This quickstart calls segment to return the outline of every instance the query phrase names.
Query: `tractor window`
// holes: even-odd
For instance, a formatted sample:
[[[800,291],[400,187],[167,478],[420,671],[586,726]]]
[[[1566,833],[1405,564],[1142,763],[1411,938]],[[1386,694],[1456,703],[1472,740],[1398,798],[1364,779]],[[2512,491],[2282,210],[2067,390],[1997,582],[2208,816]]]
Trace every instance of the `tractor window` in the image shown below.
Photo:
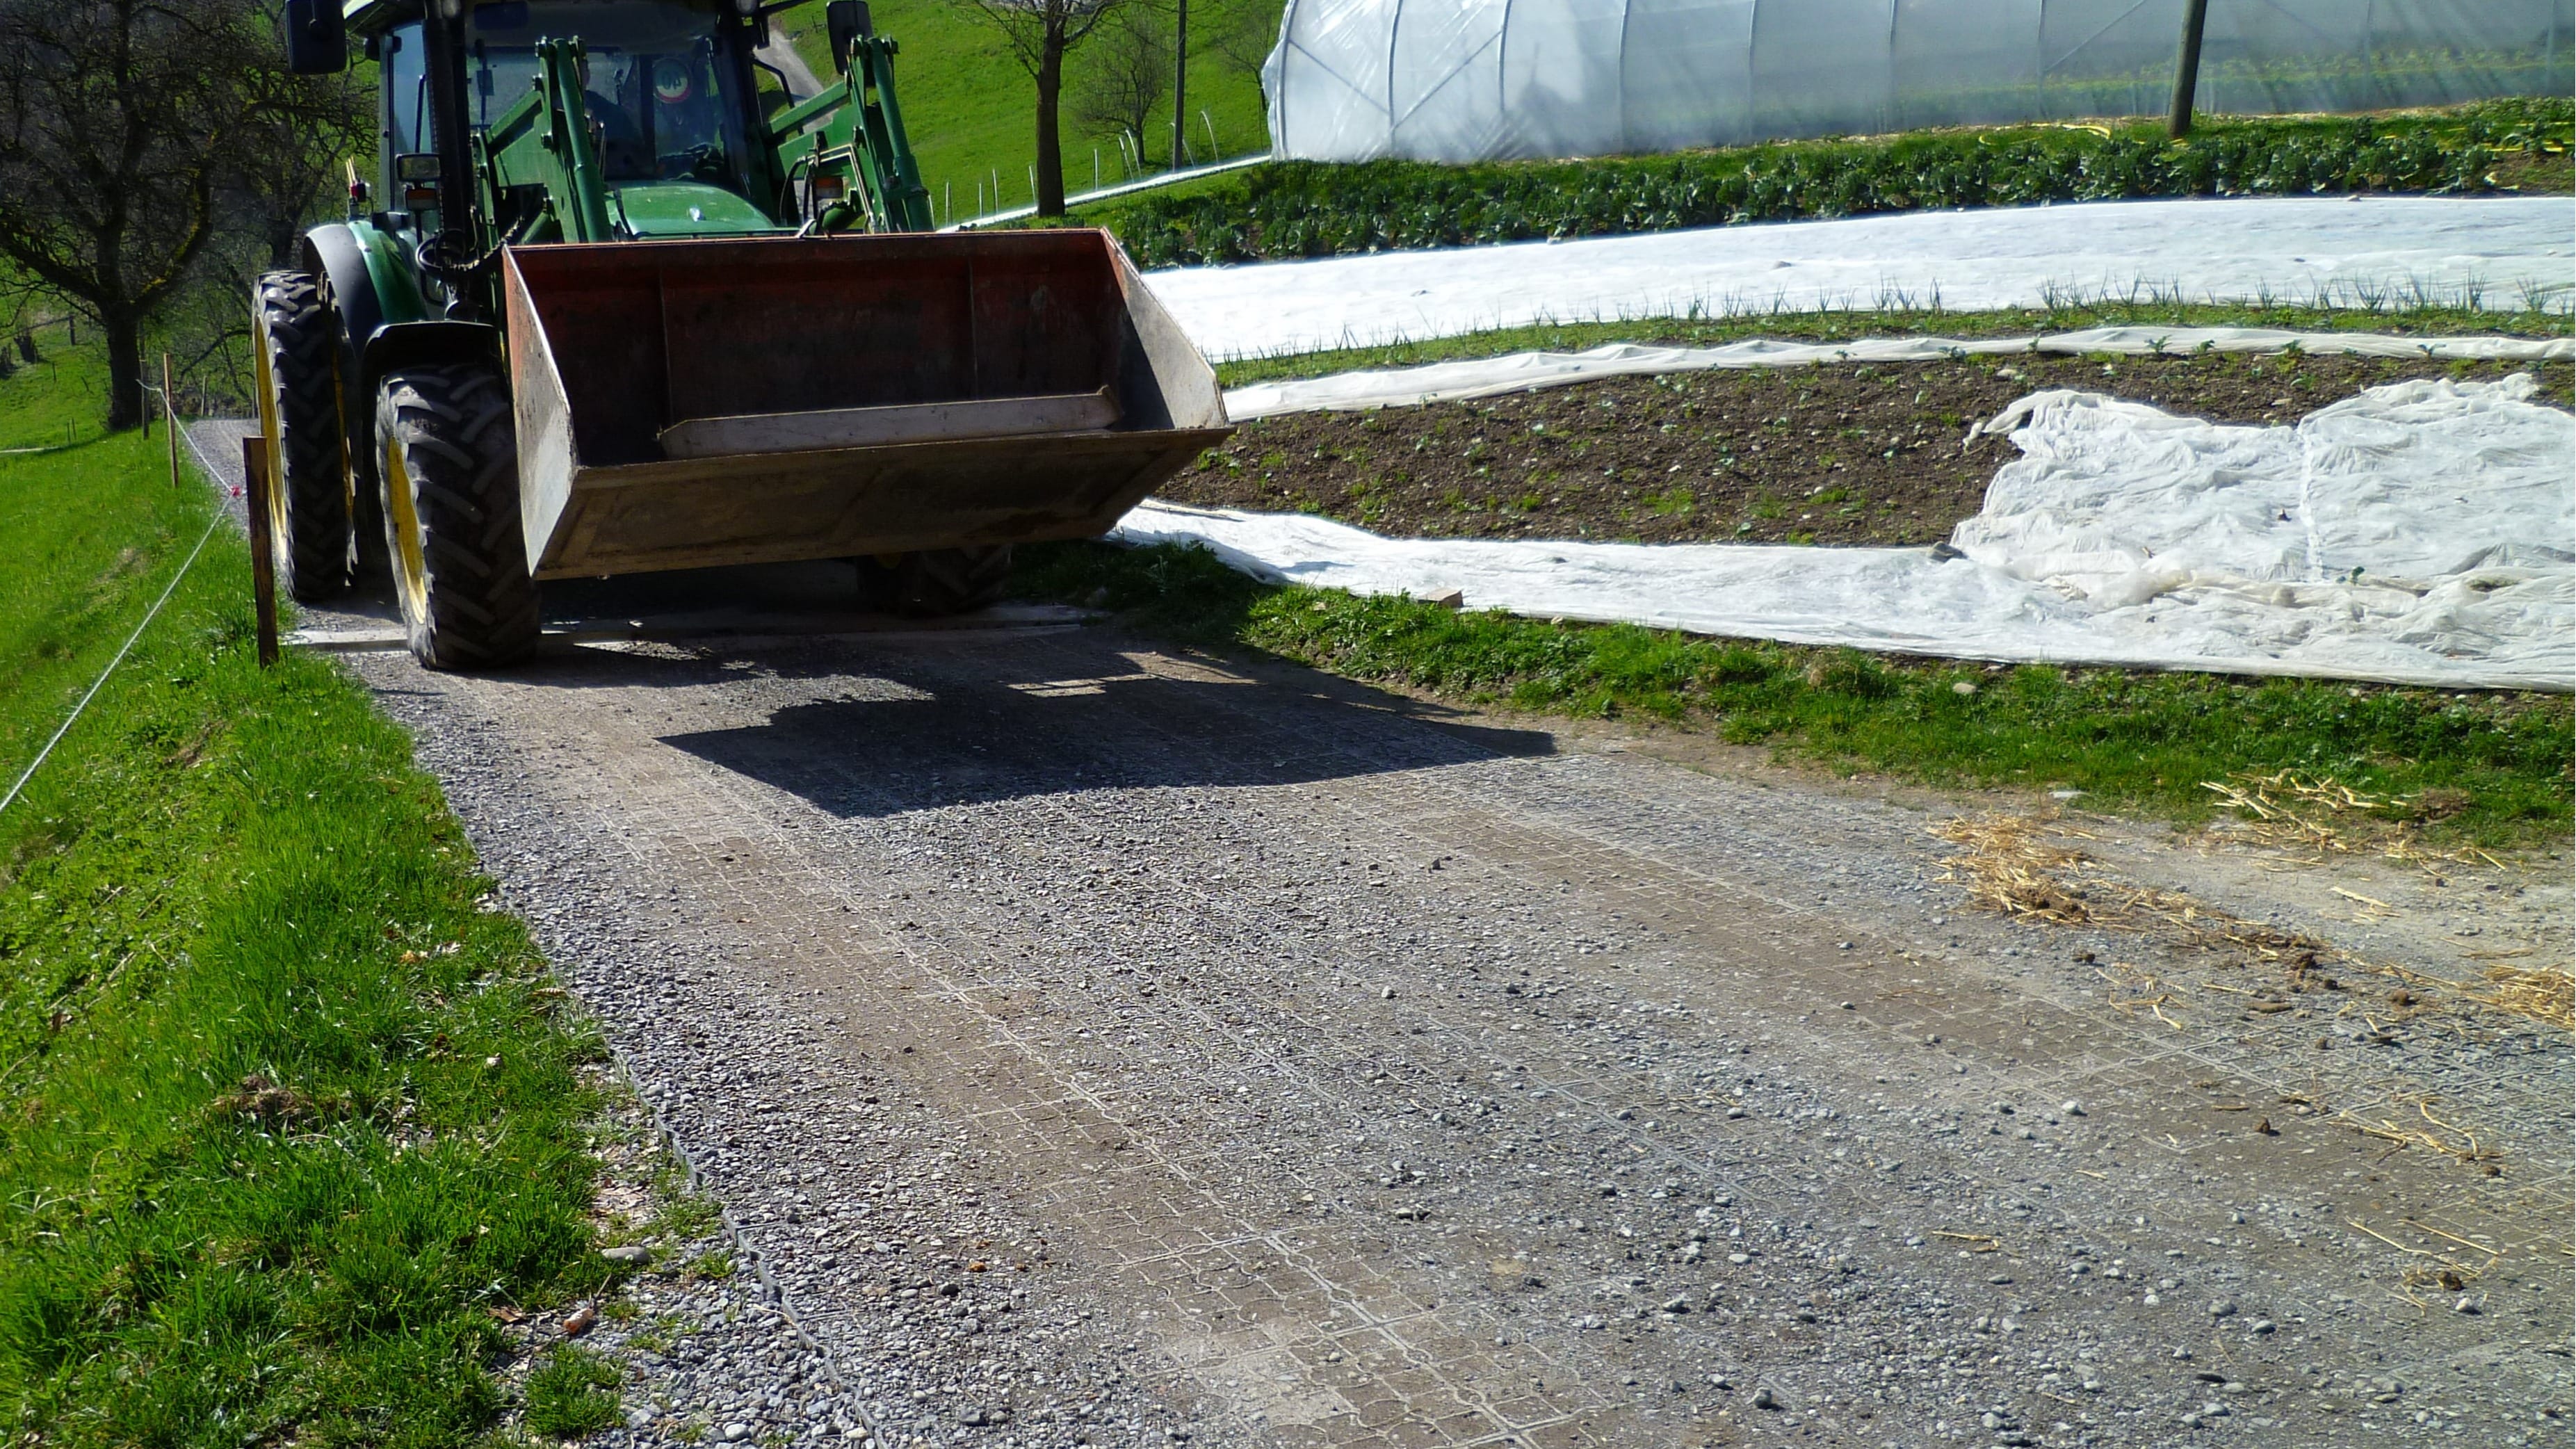
[[[474,62],[468,102],[477,124],[487,124],[535,83],[534,43],[538,38],[577,36],[585,43],[582,83],[606,179],[613,183],[685,178],[706,181],[743,192],[749,150],[743,130],[744,107],[734,93],[730,32],[718,27],[714,11],[667,0],[506,0],[475,7],[471,46]]]
[[[429,149],[427,103],[419,25],[414,23],[395,28],[386,38],[382,55],[384,104],[385,156]],[[392,178],[386,178],[387,194],[392,195]]]

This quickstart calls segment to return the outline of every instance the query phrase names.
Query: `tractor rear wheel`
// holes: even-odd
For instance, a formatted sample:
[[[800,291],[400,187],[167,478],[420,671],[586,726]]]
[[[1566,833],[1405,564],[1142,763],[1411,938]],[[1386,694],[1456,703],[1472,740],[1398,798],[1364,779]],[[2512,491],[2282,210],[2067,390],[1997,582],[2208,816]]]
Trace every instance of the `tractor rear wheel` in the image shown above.
[[[349,582],[350,522],[336,377],[336,330],[315,276],[302,271],[271,271],[258,278],[253,293],[255,390],[268,465],[270,529],[276,577],[293,599],[307,604],[323,601],[341,592]]]
[[[444,670],[495,668],[531,654],[539,634],[538,594],[526,562],[518,498],[514,416],[507,384],[497,369],[483,362],[410,367],[385,374],[377,390],[374,433],[391,573],[412,651],[426,667]]]
[[[1010,544],[919,551],[858,560],[863,598],[871,605],[906,617],[935,617],[969,612],[998,602],[1004,595],[1013,562]]]

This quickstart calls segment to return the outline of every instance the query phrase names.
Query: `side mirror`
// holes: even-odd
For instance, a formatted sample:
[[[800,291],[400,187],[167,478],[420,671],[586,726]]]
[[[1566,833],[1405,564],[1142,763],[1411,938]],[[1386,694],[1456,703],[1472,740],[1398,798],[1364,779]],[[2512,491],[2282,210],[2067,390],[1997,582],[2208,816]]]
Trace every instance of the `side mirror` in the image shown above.
[[[348,46],[340,0],[286,0],[283,22],[284,40],[289,71],[305,75],[338,73],[348,68]]]
[[[827,0],[826,16],[830,53],[836,72],[846,74],[858,40],[873,35],[872,19],[868,0]]]

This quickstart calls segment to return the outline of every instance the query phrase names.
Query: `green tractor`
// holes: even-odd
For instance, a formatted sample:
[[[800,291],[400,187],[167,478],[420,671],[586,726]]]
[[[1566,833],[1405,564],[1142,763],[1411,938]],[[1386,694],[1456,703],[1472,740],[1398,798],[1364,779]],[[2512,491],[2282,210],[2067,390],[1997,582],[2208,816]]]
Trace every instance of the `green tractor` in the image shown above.
[[[306,74],[345,69],[355,33],[382,76],[376,175],[351,173],[349,215],[302,238],[298,267],[259,277],[252,303],[276,570],[294,599],[312,603],[388,575],[415,654],[433,669],[492,668],[527,657],[539,638],[541,581],[700,567],[850,558],[880,605],[916,615],[976,608],[998,597],[1015,542],[1093,536],[1229,429],[1212,372],[1104,232],[936,233],[894,96],[894,42],[873,33],[865,0],[833,0],[826,13],[837,80],[801,99],[763,57],[770,8],[744,0],[288,0],[284,33],[290,68]]]

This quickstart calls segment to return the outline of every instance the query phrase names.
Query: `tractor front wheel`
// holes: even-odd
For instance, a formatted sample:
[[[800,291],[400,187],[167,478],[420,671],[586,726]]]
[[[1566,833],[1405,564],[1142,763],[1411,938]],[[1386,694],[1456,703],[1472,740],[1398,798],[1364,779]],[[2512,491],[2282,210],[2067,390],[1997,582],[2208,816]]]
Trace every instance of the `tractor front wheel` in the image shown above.
[[[413,654],[426,666],[443,670],[485,669],[514,663],[531,654],[539,634],[538,593],[526,562],[519,507],[513,410],[506,381],[486,363],[410,367],[386,374],[377,390],[374,432],[390,568]]]
[[[996,603],[1004,596],[1013,561],[1010,544],[919,551],[858,560],[863,599],[871,606],[909,617],[935,617],[969,612]]]
[[[274,271],[259,276],[253,291],[255,389],[270,484],[268,502],[275,571],[286,591],[298,602],[317,603],[340,593],[349,583],[350,524],[335,373],[336,332],[317,280],[310,272]]]

